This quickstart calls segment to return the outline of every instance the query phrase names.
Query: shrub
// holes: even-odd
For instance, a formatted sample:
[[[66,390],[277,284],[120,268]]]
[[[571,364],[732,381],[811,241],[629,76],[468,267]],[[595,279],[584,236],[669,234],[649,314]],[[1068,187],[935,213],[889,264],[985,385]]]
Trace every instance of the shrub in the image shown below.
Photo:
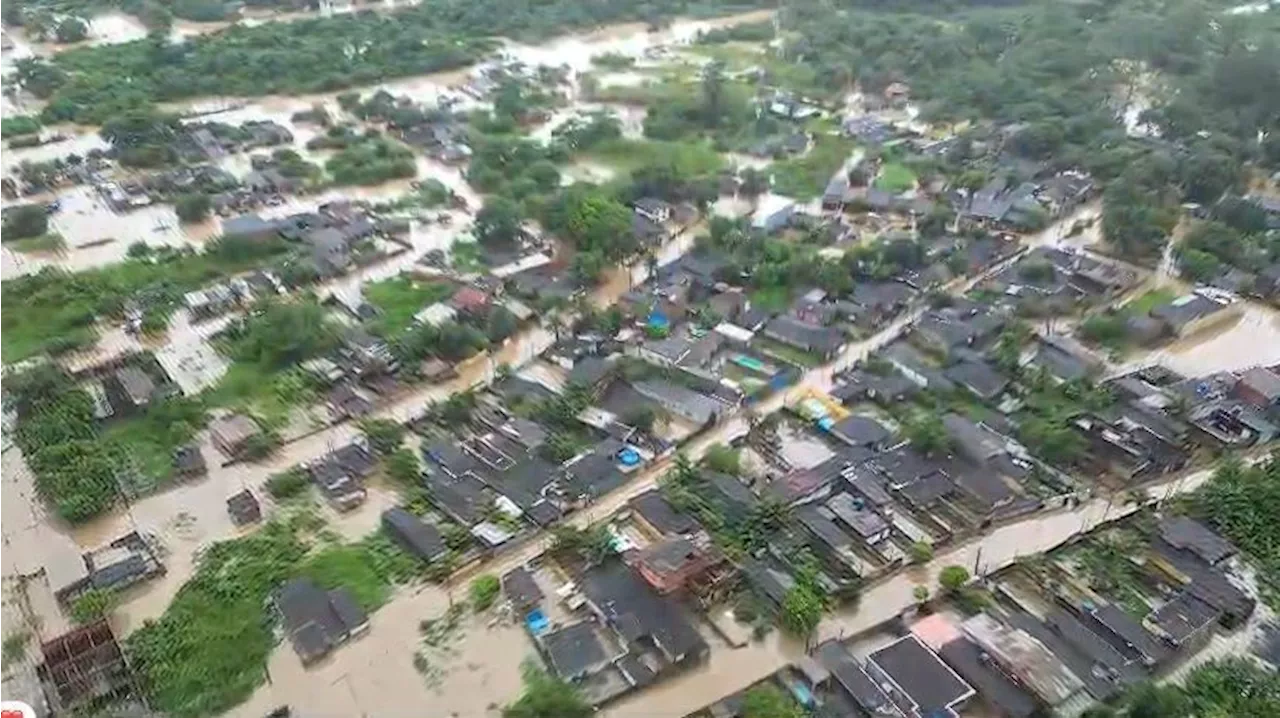
[[[296,496],[305,491],[310,483],[305,470],[295,467],[269,477],[265,485],[267,491],[274,499],[281,500]]]
[[[482,612],[491,607],[499,595],[501,587],[498,577],[491,574],[487,574],[476,578],[472,582],[469,589],[470,597],[475,612]]]
[[[73,621],[78,624],[87,624],[107,616],[116,605],[118,597],[114,591],[102,589],[91,589],[74,600],[70,607],[71,616]]]

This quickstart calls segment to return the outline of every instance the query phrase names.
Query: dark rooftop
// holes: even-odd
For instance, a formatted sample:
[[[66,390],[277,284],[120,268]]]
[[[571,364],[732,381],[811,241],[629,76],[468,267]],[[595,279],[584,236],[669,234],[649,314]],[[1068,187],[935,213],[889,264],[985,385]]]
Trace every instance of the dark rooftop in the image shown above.
[[[690,533],[698,530],[699,525],[692,517],[679,511],[666,500],[659,490],[653,489],[642,494],[630,500],[629,504],[632,509],[654,528],[663,533],[669,535]]]
[[[325,655],[332,649],[366,627],[367,617],[346,589],[341,588],[326,592],[310,580],[300,578],[289,581],[280,591],[277,603],[283,618],[285,631],[304,663],[309,663]]]
[[[568,680],[579,678],[588,674],[606,662],[608,658],[592,623],[587,620],[542,635],[539,639],[552,667],[561,678]]]
[[[1162,539],[1173,547],[1189,551],[1210,564],[1216,564],[1236,554],[1237,550],[1233,544],[1194,519],[1184,516],[1171,516],[1161,520],[1159,524],[1160,535]]]
[[[818,650],[819,660],[831,673],[837,682],[865,713],[873,718],[890,717],[902,717],[902,713],[839,642],[831,641],[820,646]]]
[[[537,584],[531,572],[526,568],[522,566],[511,570],[501,577],[502,590],[507,599],[520,610],[531,607],[541,601],[544,597],[544,593]]]
[[[424,522],[418,517],[399,507],[392,507],[383,512],[381,517],[383,526],[388,533],[411,553],[426,561],[433,561],[445,555],[448,549],[439,531],[433,526]]]
[[[954,706],[974,694],[973,689],[914,636],[909,635],[869,655],[869,661],[883,670],[910,700],[921,715],[934,715],[937,711]]]
[[[834,424],[829,431],[832,435],[852,445],[870,446],[880,444],[891,437],[891,433],[884,425],[872,418],[856,415],[851,415]]]
[[[1185,591],[1176,597],[1151,613],[1148,619],[1176,645],[1180,645],[1198,631],[1217,621],[1222,614],[1218,609],[1195,596],[1193,592]]]
[[[649,637],[672,662],[705,652],[707,645],[677,602],[659,596],[629,567],[615,559],[584,572],[580,583],[583,593],[623,638],[630,642]]]
[[[1038,707],[1036,700],[1025,690],[991,665],[990,660],[977,645],[965,638],[960,638],[943,645],[938,654],[966,681],[975,687],[984,700],[999,710],[1000,714],[1012,718],[1024,718],[1034,713]]]

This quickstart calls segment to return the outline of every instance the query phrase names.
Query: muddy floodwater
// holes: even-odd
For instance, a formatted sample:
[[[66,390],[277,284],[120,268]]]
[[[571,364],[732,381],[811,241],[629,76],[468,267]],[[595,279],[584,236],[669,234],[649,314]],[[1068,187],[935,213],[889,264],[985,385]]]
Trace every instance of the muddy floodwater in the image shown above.
[[[1280,312],[1273,307],[1255,302],[1244,302],[1240,308],[1239,315],[1178,340],[1168,346],[1146,354],[1133,357],[1126,364],[1138,365],[1157,363],[1189,377],[1201,376],[1223,371],[1237,371],[1260,365],[1268,366],[1280,363]]]

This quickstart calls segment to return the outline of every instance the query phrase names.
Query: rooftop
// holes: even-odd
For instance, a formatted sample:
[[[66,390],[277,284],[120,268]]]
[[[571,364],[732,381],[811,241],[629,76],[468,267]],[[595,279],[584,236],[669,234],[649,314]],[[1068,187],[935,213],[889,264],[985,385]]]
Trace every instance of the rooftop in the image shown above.
[[[668,502],[658,489],[652,489],[630,500],[629,504],[632,509],[654,528],[667,535],[684,534],[698,530],[699,525],[692,517],[679,511]]]
[[[889,693],[900,692],[910,706],[920,715],[931,715],[948,708],[953,708],[975,694],[973,689],[917,638],[913,635],[906,635],[891,644],[872,653],[868,658],[868,665],[877,667],[897,690]]]
[[[542,635],[539,639],[552,667],[559,676],[566,680],[572,680],[590,674],[608,662],[608,657],[592,623],[587,620]]]
[[[1237,550],[1233,544],[1194,519],[1184,516],[1173,516],[1162,519],[1159,523],[1160,537],[1172,547],[1189,551],[1210,564],[1216,564],[1236,554]]]
[[[603,617],[629,643],[648,637],[666,656],[669,661],[675,662],[707,650],[707,645],[697,630],[689,621],[678,603],[658,595],[629,567],[619,561],[613,560],[588,570],[582,577],[580,584],[583,592]]]

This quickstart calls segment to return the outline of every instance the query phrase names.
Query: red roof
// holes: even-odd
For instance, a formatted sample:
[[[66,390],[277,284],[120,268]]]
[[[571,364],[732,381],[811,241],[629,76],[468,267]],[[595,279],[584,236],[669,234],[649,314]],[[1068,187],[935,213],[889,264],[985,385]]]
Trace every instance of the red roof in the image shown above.
[[[463,287],[456,292],[451,299],[451,303],[455,309],[462,310],[474,310],[484,308],[489,302],[489,296],[483,291],[473,287]]]

